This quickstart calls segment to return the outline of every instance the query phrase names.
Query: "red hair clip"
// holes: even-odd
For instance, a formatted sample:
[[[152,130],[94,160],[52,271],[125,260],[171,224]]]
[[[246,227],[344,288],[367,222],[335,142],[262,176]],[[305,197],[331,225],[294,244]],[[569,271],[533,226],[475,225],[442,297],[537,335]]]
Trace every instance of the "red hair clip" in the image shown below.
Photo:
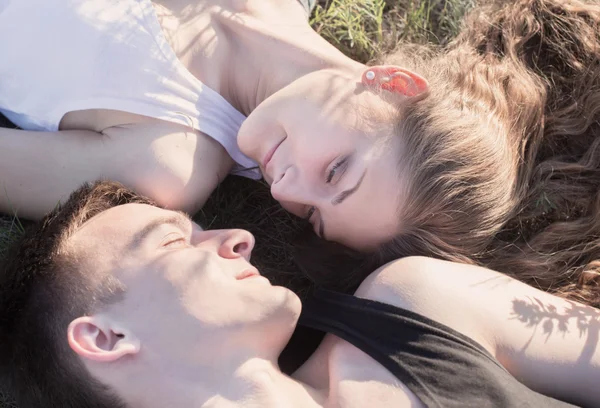
[[[380,88],[387,91],[399,93],[411,97],[416,95],[419,93],[416,88],[414,82],[409,75],[400,68],[390,67],[371,67],[363,73],[362,79],[362,83],[367,86]]]

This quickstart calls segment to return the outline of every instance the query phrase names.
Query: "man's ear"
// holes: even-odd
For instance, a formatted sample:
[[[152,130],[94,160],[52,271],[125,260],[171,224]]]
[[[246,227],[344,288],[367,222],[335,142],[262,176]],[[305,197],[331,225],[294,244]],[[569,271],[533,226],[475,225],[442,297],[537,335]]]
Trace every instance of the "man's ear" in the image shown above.
[[[140,343],[138,339],[130,333],[125,330],[117,328],[115,323],[104,317],[94,316],[78,317],[71,322],[68,328],[68,341],[71,349],[81,357],[90,360],[98,362],[112,362],[128,355],[137,354],[140,349]]]

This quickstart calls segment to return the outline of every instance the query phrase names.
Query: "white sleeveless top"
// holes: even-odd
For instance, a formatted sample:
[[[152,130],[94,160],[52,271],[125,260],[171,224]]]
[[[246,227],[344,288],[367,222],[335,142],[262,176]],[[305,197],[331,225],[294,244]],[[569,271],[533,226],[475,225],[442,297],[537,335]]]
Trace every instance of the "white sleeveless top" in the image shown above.
[[[222,145],[237,164],[234,173],[257,179],[261,177],[256,163],[241,152],[236,143],[237,133],[245,117],[217,93],[202,83],[183,66],[166,40],[150,0],[0,0],[0,112],[18,126],[27,130],[56,131],[63,116],[70,111],[90,109],[111,109],[147,116],[192,127],[210,136]]]

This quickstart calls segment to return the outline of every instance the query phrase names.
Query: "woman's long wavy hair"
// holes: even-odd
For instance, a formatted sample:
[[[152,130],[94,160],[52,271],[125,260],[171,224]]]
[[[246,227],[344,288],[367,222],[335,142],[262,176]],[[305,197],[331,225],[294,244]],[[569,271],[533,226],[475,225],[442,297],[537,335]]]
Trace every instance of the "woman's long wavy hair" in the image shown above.
[[[403,233],[367,257],[356,254],[345,258],[351,262],[343,266],[336,257],[316,256],[313,245],[309,257],[312,265],[300,265],[318,283],[349,291],[378,265],[403,256],[424,255],[460,262],[480,264],[507,274],[536,287],[600,307],[600,5],[579,0],[517,0],[480,5],[466,20],[464,29],[452,43],[440,50],[403,44],[397,52],[383,58],[383,62],[407,66],[429,79],[431,90],[430,95],[403,108],[396,132],[408,152],[401,166],[413,176],[402,214]],[[327,258],[337,263],[327,266]]]

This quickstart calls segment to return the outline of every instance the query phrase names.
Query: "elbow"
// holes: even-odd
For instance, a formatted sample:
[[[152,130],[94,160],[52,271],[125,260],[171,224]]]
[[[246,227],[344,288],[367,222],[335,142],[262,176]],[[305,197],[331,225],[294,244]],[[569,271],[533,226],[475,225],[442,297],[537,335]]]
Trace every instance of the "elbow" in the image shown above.
[[[153,183],[148,189],[149,195],[160,207],[171,210],[178,211],[183,211],[192,215],[198,212],[204,205],[213,188],[208,189],[206,186],[199,186],[183,182],[180,180],[175,181],[171,180],[170,182],[163,182]]]
[[[139,177],[129,180],[124,183],[137,192],[155,201],[158,206],[167,209],[177,211],[183,211],[192,215],[196,213],[201,209],[212,192],[218,184],[218,179],[213,180],[203,179],[195,181],[196,178],[182,177],[170,172],[161,172],[162,174],[155,173],[148,177]]]

